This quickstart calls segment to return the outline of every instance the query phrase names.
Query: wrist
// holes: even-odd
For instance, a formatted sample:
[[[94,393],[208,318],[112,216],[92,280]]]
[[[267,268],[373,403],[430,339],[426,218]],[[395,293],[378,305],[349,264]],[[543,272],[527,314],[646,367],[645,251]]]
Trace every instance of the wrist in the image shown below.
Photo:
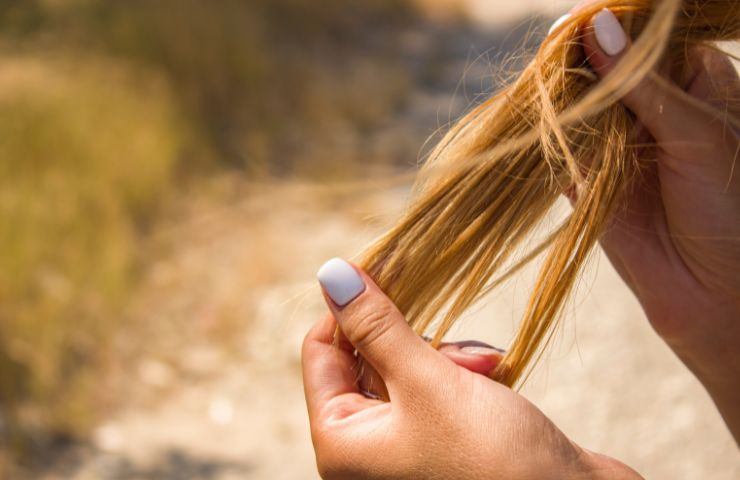
[[[703,376],[696,374],[714,403],[730,432],[734,437],[736,442],[740,442],[740,376],[736,369],[734,374],[722,375],[716,374],[711,376]]]
[[[632,469],[623,463],[611,457],[586,450],[583,450],[581,458],[585,474],[582,478],[598,480],[644,480],[642,476]]]
[[[729,302],[708,310],[704,315],[697,314],[690,330],[678,338],[664,338],[667,344],[702,384],[712,399],[736,440],[740,438],[740,351],[737,347],[740,343],[740,308]]]
[[[526,478],[559,478],[579,480],[644,480],[642,476],[625,464],[611,457],[582,448],[571,441],[567,441],[571,448],[571,453],[565,456],[561,456],[555,464],[551,464],[533,475],[527,475]],[[541,467],[548,465],[546,461],[536,462]],[[552,472],[558,472],[555,476]]]
[[[647,316],[654,329],[679,358],[697,377],[707,389],[724,390],[728,383],[736,383],[740,377],[740,352],[737,347],[740,343],[740,301],[720,295],[716,292],[703,292],[703,295],[689,295],[687,302],[659,300],[638,295]]]

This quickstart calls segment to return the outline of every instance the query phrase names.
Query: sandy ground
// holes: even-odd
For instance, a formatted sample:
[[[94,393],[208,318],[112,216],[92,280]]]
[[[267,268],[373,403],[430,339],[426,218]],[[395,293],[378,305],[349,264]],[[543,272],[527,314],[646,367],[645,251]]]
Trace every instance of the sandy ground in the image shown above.
[[[377,190],[371,198],[360,192],[350,197],[327,199],[311,189],[293,185],[250,193],[251,201],[242,205],[204,203],[174,225],[175,252],[158,262],[142,289],[150,292],[136,308],[152,322],[183,316],[197,326],[225,312],[247,325],[245,335],[236,339],[238,355],[227,357],[205,345],[195,345],[179,355],[189,368],[186,376],[158,358],[145,359],[131,367],[159,401],[138,401],[96,429],[92,443],[74,452],[65,466],[57,466],[41,478],[190,479],[316,479],[300,376],[300,343],[308,327],[325,311],[313,275],[323,261],[333,256],[352,257],[385,224],[390,223],[404,202],[404,190]],[[619,458],[649,478],[740,479],[740,453],[704,390],[652,331],[638,305],[601,253],[596,254],[570,305],[559,340],[522,392],[582,446]],[[452,336],[459,339],[475,338],[504,347],[512,336],[533,273],[531,269],[504,287],[460,324]],[[502,2],[471,0],[467,5],[485,27],[533,10],[554,18],[572,2],[542,0],[517,2],[501,10]],[[413,93],[418,107],[409,118],[412,123],[433,121],[451,102],[452,83]],[[462,58],[448,68],[456,78],[462,72],[470,46],[465,38],[457,52]]]
[[[185,382],[173,379],[164,366],[149,365],[141,372],[152,388],[172,381],[178,385],[168,398],[150,408],[134,408],[100,426],[81,466],[68,472],[73,479],[104,478],[302,479],[316,477],[300,379],[299,346],[305,332],[324,310],[312,275],[323,260],[335,255],[351,257],[384,221],[390,220],[404,200],[402,191],[390,191],[374,199],[330,209],[324,204],[307,205],[305,192],[283,187],[279,195],[285,200],[279,208],[263,205],[256,213],[269,214],[268,227],[277,232],[300,232],[300,238],[272,239],[292,272],[282,281],[255,292],[242,292],[241,300],[231,299],[230,309],[248,309],[256,297],[259,305],[249,322],[249,332],[240,343],[243,356],[239,361],[221,361],[206,350],[190,352],[201,371],[201,379]],[[740,473],[740,456],[713,405],[698,383],[653,333],[632,296],[600,253],[585,277],[568,313],[560,339],[523,392],[564,431],[583,446],[617,457],[650,478],[695,478],[736,479]],[[255,259],[247,247],[255,210],[235,210],[225,214],[233,228],[206,235],[212,239],[193,246],[191,242],[170,259],[172,269],[201,278],[209,278],[214,268],[219,272],[220,284],[237,293],[244,287],[243,272]],[[533,271],[524,273],[469,316],[452,335],[456,338],[474,338],[505,346],[511,337]],[[198,303],[216,308],[225,300],[218,288],[205,288]],[[378,215],[370,225],[364,219],[373,213]],[[196,222],[188,228],[200,229],[202,225]]]

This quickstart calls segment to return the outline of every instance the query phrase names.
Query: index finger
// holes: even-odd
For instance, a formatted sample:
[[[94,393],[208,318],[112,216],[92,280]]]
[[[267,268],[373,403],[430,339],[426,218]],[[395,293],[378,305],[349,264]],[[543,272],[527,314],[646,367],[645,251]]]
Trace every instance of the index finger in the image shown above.
[[[308,333],[304,340],[302,350],[302,367],[304,390],[310,420],[316,418],[321,410],[332,398],[349,393],[360,393],[354,370],[356,359],[351,350],[346,349],[346,345],[334,345],[334,333],[337,325],[333,316],[329,314],[321,319]]]

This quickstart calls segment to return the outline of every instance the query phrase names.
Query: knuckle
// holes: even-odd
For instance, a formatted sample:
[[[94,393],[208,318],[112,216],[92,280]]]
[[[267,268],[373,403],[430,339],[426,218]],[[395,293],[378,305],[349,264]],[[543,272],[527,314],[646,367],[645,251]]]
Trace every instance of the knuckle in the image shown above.
[[[404,455],[392,450],[398,451],[409,445],[413,446],[417,444],[413,437],[414,431],[409,431],[397,434],[396,441],[381,440],[370,444],[359,445],[357,441],[346,438],[342,441],[337,439],[331,444],[331,448],[324,448],[316,447],[316,460],[318,472],[321,478],[327,480],[345,480],[370,477],[389,479],[422,478],[428,478],[430,475],[418,475],[423,469],[424,463],[419,455]],[[397,441],[402,438],[401,444]]]
[[[324,323],[328,318],[324,317],[311,327],[304,337],[301,346],[301,356],[304,360],[313,353],[319,352],[323,344],[325,344],[328,340],[322,330],[325,328]]]
[[[392,326],[393,317],[395,313],[395,307],[388,302],[380,302],[372,304],[358,305],[357,309],[351,314],[351,328],[350,339],[355,347],[359,349],[366,348],[376,344],[387,335]]]
[[[304,338],[302,343],[301,350],[301,358],[305,361],[309,357],[311,353],[314,349],[316,345],[316,342],[309,332]]]
[[[335,442],[329,444],[317,442],[315,447],[317,469],[321,478],[327,480],[354,478],[353,463],[350,459],[343,445],[336,445]]]
[[[397,387],[405,393],[399,396],[399,403],[403,403],[404,407],[416,417],[430,422],[437,414],[447,415],[439,411],[440,405],[454,404],[450,397],[457,393],[463,383],[460,374],[463,370],[446,362],[438,362],[432,363],[425,361],[427,368],[414,370],[415,377]],[[420,362],[412,360],[413,365]]]
[[[317,466],[319,475],[322,479],[327,480],[336,480],[352,478],[352,473],[345,466],[340,466],[321,461],[317,461]]]
[[[311,342],[310,335],[307,334],[303,339],[301,349],[301,354],[302,358],[306,358],[307,354],[311,347]]]

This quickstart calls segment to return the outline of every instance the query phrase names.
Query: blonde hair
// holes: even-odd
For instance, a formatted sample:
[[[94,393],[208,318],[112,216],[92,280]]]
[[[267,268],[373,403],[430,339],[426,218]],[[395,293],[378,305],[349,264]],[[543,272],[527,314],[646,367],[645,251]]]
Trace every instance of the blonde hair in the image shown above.
[[[549,35],[517,80],[468,113],[442,138],[420,173],[411,204],[399,223],[365,252],[361,265],[405,314],[408,323],[420,334],[429,334],[435,348],[463,312],[515,272],[541,254],[546,254],[518,331],[503,361],[490,376],[511,387],[524,379],[552,337],[566,301],[588,257],[633,177],[639,174],[641,163],[635,138],[634,117],[618,100],[654,71],[659,62],[670,62],[675,68],[685,66],[686,51],[695,45],[740,38],[740,7],[735,0],[603,0],[580,9]],[[592,16],[604,7],[610,9],[620,20],[634,43],[611,74],[599,81],[588,65],[578,38],[579,26],[587,25]],[[577,189],[572,213],[537,246],[521,253],[525,243],[566,188]]]

